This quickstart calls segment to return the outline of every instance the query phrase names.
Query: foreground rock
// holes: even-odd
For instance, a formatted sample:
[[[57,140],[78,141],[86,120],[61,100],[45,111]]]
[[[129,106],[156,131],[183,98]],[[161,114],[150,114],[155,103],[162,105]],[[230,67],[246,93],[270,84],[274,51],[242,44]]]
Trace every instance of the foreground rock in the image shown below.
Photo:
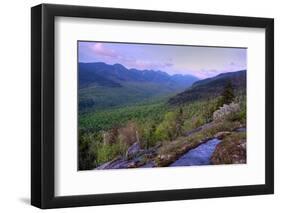
[[[156,154],[156,148],[152,148],[145,150],[141,149],[140,144],[138,143],[133,143],[128,149],[125,157],[120,156],[116,158],[109,162],[103,164],[96,168],[97,170],[108,169],[117,169],[132,168],[136,168],[140,167],[147,168],[154,167],[156,166],[153,160]]]
[[[246,163],[246,135],[245,133],[241,133],[235,132],[237,133],[232,133],[224,138],[221,143],[217,145],[216,149],[213,154],[211,160],[212,164],[242,164]]]
[[[194,135],[194,134],[209,128],[212,127],[213,123],[211,122],[209,123],[207,123],[199,127],[185,133],[184,136],[186,136],[186,137]]]
[[[127,151],[126,156],[128,159],[129,159],[135,156],[140,152],[141,152],[141,148],[139,143],[137,142],[136,142],[130,146]]]
[[[182,143],[181,141],[177,140],[170,143],[165,149],[168,149],[169,151],[165,153],[159,153],[156,159],[157,167],[163,167],[168,166],[177,160],[184,154],[193,149],[197,148],[197,147],[211,139],[212,138],[206,138],[202,140],[198,141],[193,141],[195,142],[188,141],[188,138],[182,138],[182,140],[187,141]]]
[[[210,159],[216,147],[220,142],[220,140],[216,138],[213,138],[193,149],[189,151],[183,155],[177,160],[171,164],[170,163],[169,167],[180,166],[184,166],[203,165],[210,165],[211,163]]]
[[[123,156],[119,156],[109,162],[103,164],[96,168],[97,170],[104,169],[140,168],[163,167],[169,166],[179,159],[188,152],[195,149],[210,140],[218,140],[223,141],[217,145],[217,143],[213,144],[216,146],[215,151],[210,152],[211,157],[210,164],[227,164],[246,163],[246,128],[238,122],[225,123],[227,122],[216,121],[208,123],[191,131],[187,132],[182,136],[177,138],[173,141],[166,141],[162,143],[159,143],[155,146],[149,149],[143,149],[138,142],[133,143],[127,150],[126,154]],[[206,149],[198,149],[200,154],[205,153]],[[210,149],[213,147],[208,147],[206,148]],[[205,157],[209,159],[210,156]]]

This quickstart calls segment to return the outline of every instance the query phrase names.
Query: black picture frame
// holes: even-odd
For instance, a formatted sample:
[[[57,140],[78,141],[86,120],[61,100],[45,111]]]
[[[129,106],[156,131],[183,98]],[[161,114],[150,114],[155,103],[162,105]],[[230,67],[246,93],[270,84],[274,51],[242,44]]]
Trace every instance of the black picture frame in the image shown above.
[[[220,197],[270,194],[274,193],[274,20],[270,18],[264,18],[233,16],[155,11],[107,8],[97,7],[75,6],[43,4],[31,8],[31,11],[31,113],[31,191],[31,204],[37,207],[45,209],[50,208],[71,207],[97,205],[129,203],[162,201],[205,198],[215,198]],[[54,21],[57,16],[70,17],[94,18],[137,21],[190,24],[227,26],[259,28],[264,28],[266,33],[265,63],[266,79],[265,77],[266,89],[266,102],[265,173],[265,184],[259,185],[254,185],[190,189],[120,193],[105,194],[64,196],[56,197],[54,194],[55,184],[54,155],[55,107],[54,62],[55,56],[54,52],[55,48],[54,43]]]

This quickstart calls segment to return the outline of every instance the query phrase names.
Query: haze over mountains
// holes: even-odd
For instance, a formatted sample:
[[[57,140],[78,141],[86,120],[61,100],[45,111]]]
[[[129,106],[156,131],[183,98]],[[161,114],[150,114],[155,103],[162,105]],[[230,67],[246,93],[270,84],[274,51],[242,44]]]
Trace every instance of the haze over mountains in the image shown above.
[[[127,69],[123,65],[119,64],[110,65],[102,62],[96,62],[94,63],[79,63],[79,81],[80,87],[86,86],[92,83],[96,83],[102,86],[110,86],[115,87],[122,86],[122,82],[126,81],[127,82],[147,82],[159,84],[165,83],[173,87],[186,87],[191,85],[194,81],[200,80],[196,77],[191,75],[181,75],[183,74],[170,75],[164,72],[157,70],[149,70]]]
[[[196,77],[191,75],[184,75],[178,74],[174,75],[170,75],[165,72],[150,70],[127,69],[123,65],[119,64],[110,65],[102,62],[97,62],[93,63],[79,63],[79,112],[100,109],[111,107],[117,107],[127,105],[133,105],[144,102],[150,101],[154,101],[158,99],[168,98],[167,101],[171,104],[181,104],[190,101],[214,97],[218,96],[228,82],[231,82],[236,91],[245,90],[246,86],[246,71],[244,70],[235,72],[223,73],[211,78],[200,80]]]
[[[231,83],[235,93],[240,93],[238,92],[246,93],[246,70],[241,70],[241,71],[222,73],[214,77],[201,80],[197,81],[189,88],[173,97],[169,99],[169,103],[173,105],[177,104],[181,104],[198,100],[201,100],[209,98],[214,98],[220,96],[224,88],[227,84]]]
[[[119,64],[110,65],[102,62],[98,62],[94,63],[79,63],[79,112],[89,109],[97,109],[107,107],[115,107],[123,105],[129,105],[161,97],[166,96],[180,92],[192,85],[195,81],[200,80],[196,77],[191,75],[170,75],[161,71],[148,70],[126,69],[123,65]]]

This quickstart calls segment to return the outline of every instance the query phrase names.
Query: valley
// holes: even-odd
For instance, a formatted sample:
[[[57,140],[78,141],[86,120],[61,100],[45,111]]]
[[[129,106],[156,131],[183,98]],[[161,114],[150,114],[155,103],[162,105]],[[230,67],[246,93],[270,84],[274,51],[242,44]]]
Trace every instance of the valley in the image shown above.
[[[204,163],[195,165],[246,163],[245,148],[246,132],[237,132],[236,129],[246,128],[246,70],[220,74],[216,76],[202,80],[190,75],[170,75],[161,71],[128,69],[120,64],[109,65],[101,63],[79,63],[79,170],[135,168],[177,166],[181,166],[179,159],[187,159],[183,156],[195,156],[188,152],[204,155]],[[207,141],[215,141],[210,149]],[[188,160],[193,163],[193,158]]]

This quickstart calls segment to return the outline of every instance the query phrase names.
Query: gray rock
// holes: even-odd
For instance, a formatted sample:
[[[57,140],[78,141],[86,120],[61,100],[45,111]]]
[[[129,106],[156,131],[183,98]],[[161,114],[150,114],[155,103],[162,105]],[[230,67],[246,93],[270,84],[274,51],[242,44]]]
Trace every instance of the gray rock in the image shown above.
[[[235,103],[234,104],[233,102],[228,105],[225,104],[213,113],[213,120],[222,120],[227,116],[232,113],[238,112],[240,109],[240,108],[239,104]]]
[[[246,127],[241,127],[234,130],[236,132],[246,132]]]
[[[140,144],[137,142],[136,142],[130,146],[127,151],[126,156],[127,158],[131,158],[137,155],[141,150]]]
[[[97,167],[96,170],[109,169],[113,168],[116,164],[119,164],[124,161],[120,158],[122,157],[118,157],[116,158],[111,161],[105,163]]]
[[[213,122],[209,122],[211,123],[207,123],[201,126],[199,126],[199,127],[185,133],[184,136],[188,137],[189,136],[193,135],[193,134],[203,130],[212,126],[213,124]]]
[[[148,162],[140,167],[141,168],[151,168],[156,167],[156,164],[154,162],[150,161],[151,162]]]

